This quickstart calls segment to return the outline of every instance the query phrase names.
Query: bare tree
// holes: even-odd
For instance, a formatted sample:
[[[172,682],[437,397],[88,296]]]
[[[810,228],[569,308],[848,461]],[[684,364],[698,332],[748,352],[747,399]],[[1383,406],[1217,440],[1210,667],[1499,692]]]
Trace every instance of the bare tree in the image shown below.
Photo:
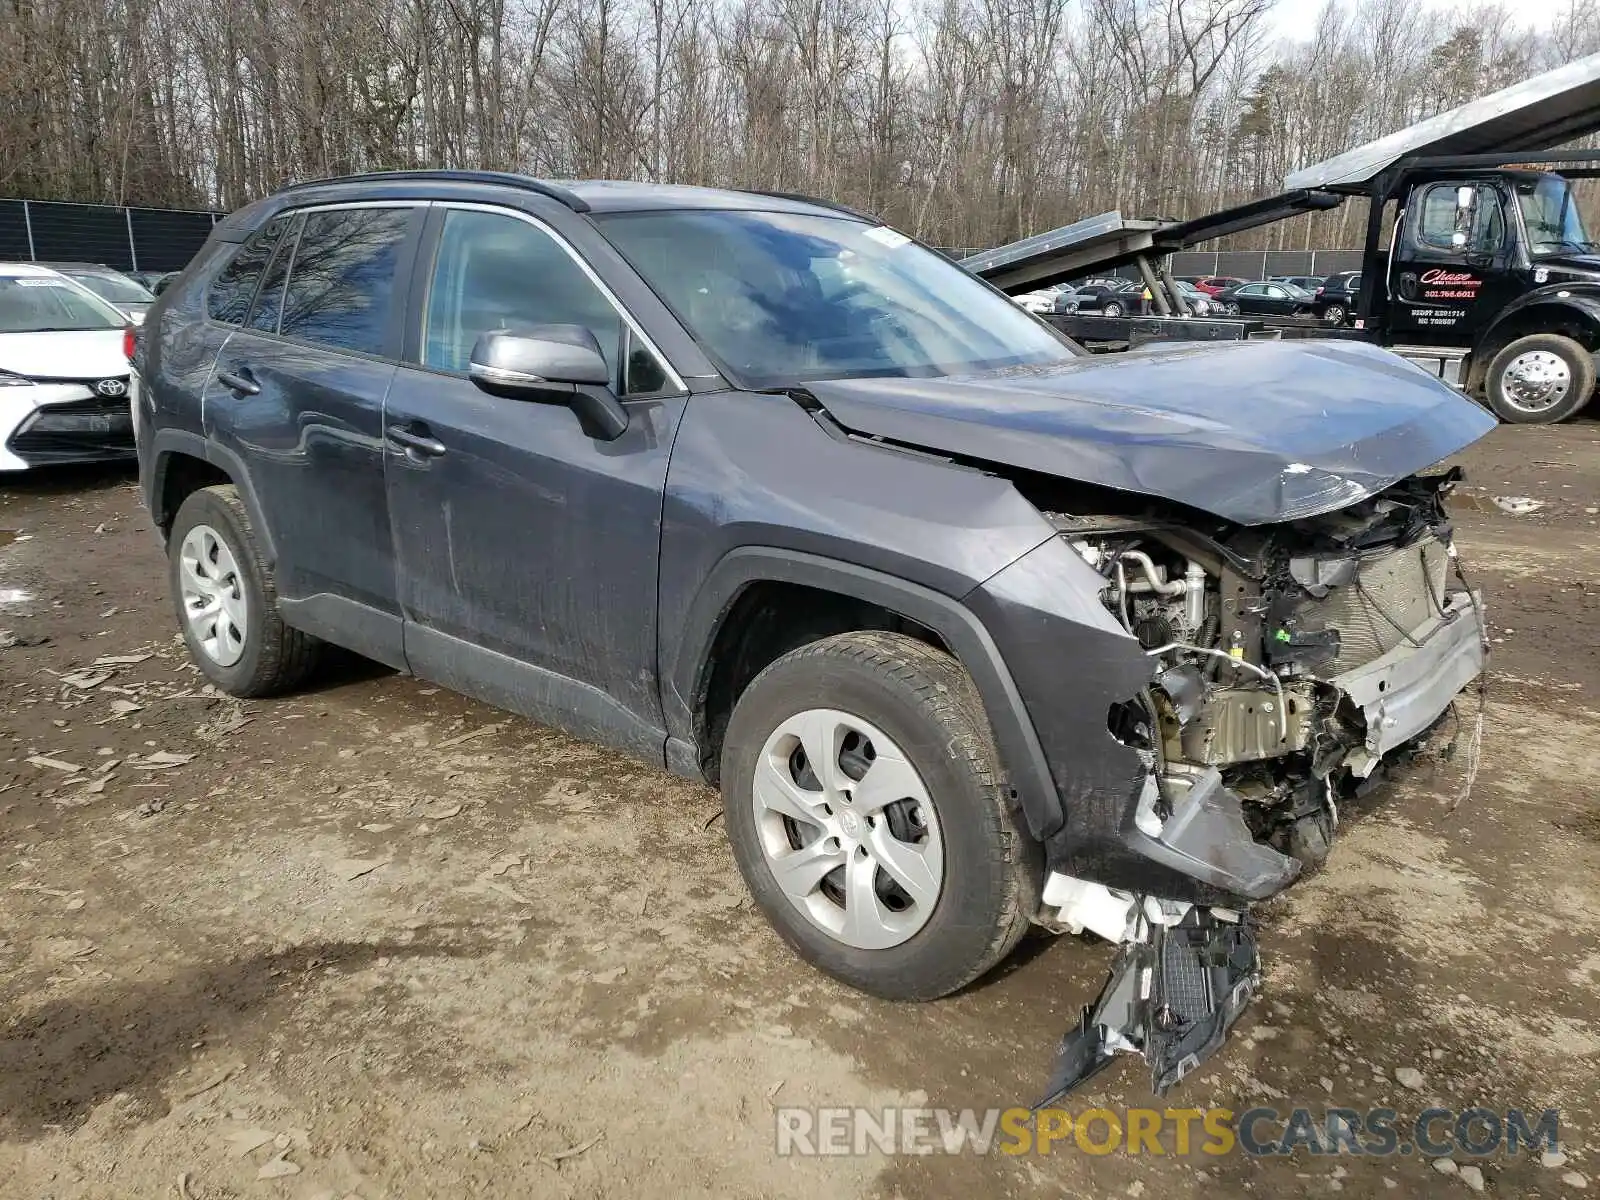
[[[102,202],[233,207],[288,180],[356,170],[446,165],[814,192],[865,209],[941,246],[981,247],[1118,207],[1128,215],[1189,216],[1275,190],[1287,172],[1533,72],[1600,49],[1600,0],[1571,0],[1546,34],[1527,33],[1506,2],[1431,9],[1423,21],[1413,0],[1323,1],[1293,43],[1271,45],[1265,22],[1269,0],[708,0],[0,0],[0,194]],[[1237,236],[1252,247],[1351,245],[1365,224],[1358,205]]]

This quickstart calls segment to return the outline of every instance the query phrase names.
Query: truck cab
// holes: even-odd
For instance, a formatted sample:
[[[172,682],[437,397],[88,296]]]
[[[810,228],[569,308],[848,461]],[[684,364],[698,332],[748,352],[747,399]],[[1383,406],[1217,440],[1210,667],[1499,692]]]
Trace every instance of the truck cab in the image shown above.
[[[1600,349],[1600,247],[1589,238],[1569,180],[1552,172],[1506,167],[1419,172],[1403,191],[1389,246],[1382,295],[1374,294],[1362,320],[1388,343],[1460,348],[1464,353],[1461,380],[1469,392],[1481,395],[1503,420],[1521,423],[1556,422],[1579,411],[1595,392],[1595,351]]]
[[[1410,183],[1394,221],[1384,277],[1387,286],[1362,319],[1393,343],[1462,348],[1466,357],[1463,383],[1484,396],[1504,419],[1525,422],[1559,420],[1582,407],[1594,388],[1593,352],[1600,347],[1600,247],[1589,238],[1569,181],[1557,173],[1513,168],[1431,172]]]

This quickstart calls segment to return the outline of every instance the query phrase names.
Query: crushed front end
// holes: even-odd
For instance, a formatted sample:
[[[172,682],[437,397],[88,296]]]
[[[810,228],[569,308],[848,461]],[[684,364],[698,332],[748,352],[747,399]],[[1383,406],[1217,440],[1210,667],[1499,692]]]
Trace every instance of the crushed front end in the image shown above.
[[[1112,706],[1104,719],[1113,740],[1137,755],[1143,769],[1122,800],[1094,788],[1068,807],[1062,828],[1047,840],[1046,923],[1063,930],[1096,932],[1121,946],[1106,989],[1063,1043],[1049,1089],[1051,1100],[1082,1082],[1122,1050],[1140,1053],[1151,1063],[1154,1090],[1164,1092],[1218,1048],[1258,984],[1250,903],[1268,898],[1326,860],[1343,799],[1358,795],[1444,723],[1459,693],[1483,672],[1487,646],[1481,598],[1468,587],[1456,557],[1445,500],[1459,475],[1440,471],[1412,476],[1345,508],[1284,523],[1243,527],[1193,513],[1047,514],[1069,546],[1102,579],[1101,602],[1144,652],[1149,682]]]

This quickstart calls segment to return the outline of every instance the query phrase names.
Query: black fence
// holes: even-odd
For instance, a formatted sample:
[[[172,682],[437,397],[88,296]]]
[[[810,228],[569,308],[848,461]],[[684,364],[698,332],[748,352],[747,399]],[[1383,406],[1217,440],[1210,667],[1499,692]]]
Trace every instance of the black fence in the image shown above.
[[[67,261],[100,263],[123,270],[164,271],[181,269],[201,247],[222,213],[7,199],[0,199],[0,261]],[[1187,276],[1226,275],[1252,279],[1294,275],[1323,276],[1339,271],[1361,269],[1362,252],[1356,250],[1276,251],[1189,251],[1171,256],[1172,273]],[[980,252],[978,248],[945,248],[943,252],[956,259]],[[1116,273],[1133,276],[1133,268],[1124,268]]]
[[[1323,277],[1340,271],[1358,271],[1362,269],[1363,252],[1358,250],[1278,251],[1191,251],[1172,254],[1171,271],[1177,276],[1235,276],[1253,280],[1287,276],[1308,276]]]
[[[42,201],[0,199],[0,261],[93,262],[123,270],[166,271],[182,269],[205,242],[220,214],[204,211],[169,210]]]

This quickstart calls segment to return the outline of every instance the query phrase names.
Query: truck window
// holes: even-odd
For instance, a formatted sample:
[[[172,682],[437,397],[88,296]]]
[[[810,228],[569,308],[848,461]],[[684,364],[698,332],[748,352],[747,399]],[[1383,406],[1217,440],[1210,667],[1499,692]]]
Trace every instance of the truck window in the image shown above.
[[[1498,249],[1504,240],[1505,220],[1498,194],[1492,188],[1476,184],[1477,204],[1467,246],[1455,246],[1458,189],[1463,185],[1455,183],[1442,183],[1428,186],[1423,195],[1415,235],[1420,244],[1430,248],[1458,253],[1489,253]]]
[[[1527,231],[1530,253],[1536,255],[1591,250],[1594,246],[1585,229],[1569,184],[1566,180],[1555,176],[1545,176],[1534,181],[1518,182],[1515,189]]]

